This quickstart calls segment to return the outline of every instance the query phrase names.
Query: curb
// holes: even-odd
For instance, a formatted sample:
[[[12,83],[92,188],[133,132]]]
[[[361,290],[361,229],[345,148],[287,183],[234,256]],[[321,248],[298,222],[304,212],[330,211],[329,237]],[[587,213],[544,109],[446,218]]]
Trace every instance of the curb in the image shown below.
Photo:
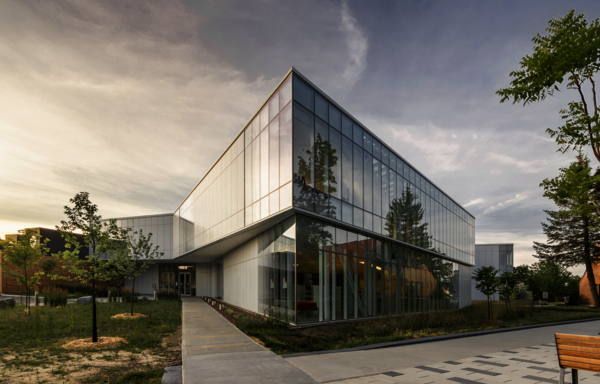
[[[281,355],[280,356],[284,358],[289,358],[327,354],[360,351],[386,348],[410,345],[449,340],[463,338],[486,335],[545,327],[550,326],[572,324],[600,320],[600,316],[594,318],[548,323],[527,325],[525,326],[511,327],[489,330],[468,332],[463,333],[437,336],[428,337],[415,339],[403,340],[374,344],[344,349],[301,353]]]

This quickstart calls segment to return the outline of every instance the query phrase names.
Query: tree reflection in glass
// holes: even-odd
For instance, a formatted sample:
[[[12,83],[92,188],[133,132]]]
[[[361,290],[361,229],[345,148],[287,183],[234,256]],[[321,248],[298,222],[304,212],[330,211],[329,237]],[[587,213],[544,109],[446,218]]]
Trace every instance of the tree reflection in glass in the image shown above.
[[[386,217],[385,230],[387,235],[395,239],[427,249],[432,249],[432,237],[428,233],[429,224],[423,220],[425,211],[417,195],[407,186],[403,191],[401,197],[393,199],[390,205],[390,210]]]

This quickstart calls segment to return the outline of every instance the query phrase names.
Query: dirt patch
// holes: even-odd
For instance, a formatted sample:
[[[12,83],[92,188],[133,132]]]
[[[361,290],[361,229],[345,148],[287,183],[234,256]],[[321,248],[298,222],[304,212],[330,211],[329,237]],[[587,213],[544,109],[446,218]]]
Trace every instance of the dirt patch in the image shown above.
[[[63,345],[64,349],[72,350],[77,349],[102,349],[118,347],[122,343],[128,343],[125,339],[118,337],[99,337],[97,342],[93,342],[91,338],[74,340]]]
[[[144,317],[148,317],[146,315],[139,313],[134,313],[133,316],[129,313],[124,313],[122,314],[118,314],[114,316],[111,317],[114,319],[136,319]]]
[[[213,306],[207,301],[209,300],[205,300],[211,307],[236,327],[240,319],[239,317],[242,316],[254,317],[258,317],[259,315],[239,309],[228,304],[218,300],[214,300],[218,303]],[[219,309],[217,304],[222,304],[228,311]]]
[[[31,350],[26,353],[12,353],[6,350],[4,355],[0,355],[0,383],[79,383],[104,372],[116,372],[119,376],[131,371],[153,367],[164,368],[164,367],[181,365],[181,351],[182,329],[180,325],[177,331],[163,339],[161,348],[154,350],[145,350],[140,352],[118,351],[88,351],[83,349],[75,350],[69,350],[57,355],[49,355],[47,350]]]

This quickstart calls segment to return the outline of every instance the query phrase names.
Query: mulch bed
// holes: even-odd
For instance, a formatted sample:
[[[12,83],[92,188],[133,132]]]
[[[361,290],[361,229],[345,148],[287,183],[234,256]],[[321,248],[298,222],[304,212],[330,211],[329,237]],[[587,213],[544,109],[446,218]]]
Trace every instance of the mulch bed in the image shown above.
[[[224,310],[219,310],[218,304],[222,304],[225,307],[231,310],[237,314],[248,316],[257,316],[255,315],[231,306],[225,303],[218,300],[214,300],[218,303],[211,306],[216,311],[225,318],[231,323],[236,326],[240,319],[227,312]],[[205,300],[209,305],[210,305],[209,300]]]
[[[97,349],[117,347],[122,343],[129,344],[125,339],[118,337],[98,337],[98,341],[96,343],[92,342],[92,338],[74,340],[63,345],[63,348],[71,350],[78,349]]]
[[[144,317],[148,317],[146,315],[138,313],[134,313],[133,316],[129,313],[125,313],[121,314],[118,314],[114,316],[112,316],[112,318],[117,319],[136,319]]]

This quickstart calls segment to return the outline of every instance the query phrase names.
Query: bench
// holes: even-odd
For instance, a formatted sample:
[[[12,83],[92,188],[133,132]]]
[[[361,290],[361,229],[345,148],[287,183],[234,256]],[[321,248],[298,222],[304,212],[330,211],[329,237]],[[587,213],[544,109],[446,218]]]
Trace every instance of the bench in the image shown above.
[[[569,367],[572,371],[572,384],[578,384],[578,370],[583,370],[600,373],[600,337],[596,336],[590,336],[563,334],[556,333],[555,337],[560,369],[559,383],[564,384],[565,369]]]

